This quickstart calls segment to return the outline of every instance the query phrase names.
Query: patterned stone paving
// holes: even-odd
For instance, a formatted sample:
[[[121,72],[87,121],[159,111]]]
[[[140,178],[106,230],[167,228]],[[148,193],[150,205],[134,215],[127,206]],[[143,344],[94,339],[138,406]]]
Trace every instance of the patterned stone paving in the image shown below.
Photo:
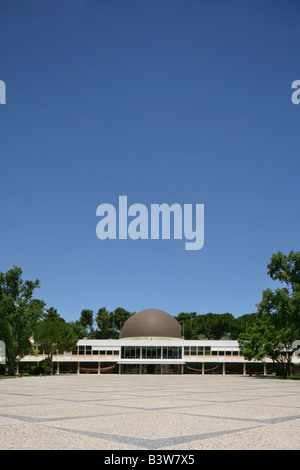
[[[42,377],[28,377],[0,380],[0,449],[31,449],[134,450],[186,450],[300,450],[300,381],[294,381],[240,376],[200,375],[101,375],[65,375]]]

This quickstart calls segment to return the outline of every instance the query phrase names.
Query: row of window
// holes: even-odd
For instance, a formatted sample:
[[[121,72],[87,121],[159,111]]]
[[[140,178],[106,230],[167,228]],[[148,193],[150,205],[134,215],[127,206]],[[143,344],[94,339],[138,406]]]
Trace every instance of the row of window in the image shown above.
[[[119,355],[120,352],[119,349],[109,349],[103,350],[105,349],[97,350],[92,350],[92,346],[87,346],[81,345],[83,346],[78,346],[72,351],[72,355]]]
[[[182,347],[172,347],[166,346],[162,347],[148,346],[150,347],[142,346],[144,347],[134,346],[126,346],[121,348],[121,358],[140,359],[140,358],[145,359],[182,359]]]
[[[223,355],[230,356],[232,355],[235,356],[239,355],[239,351],[237,350],[230,350],[232,349],[224,350],[211,350],[211,347],[207,346],[185,346],[184,349],[184,354],[185,356],[194,355],[203,356],[214,355],[225,356]]]
[[[140,359],[140,358],[147,359],[182,359],[182,347],[164,346],[159,347],[151,346],[126,346],[121,348],[121,358]],[[239,350],[212,350],[210,346],[184,346],[184,356],[211,356],[209,355],[218,356],[239,356]],[[77,346],[72,352],[72,355],[90,355],[97,356],[110,355],[119,356],[120,352],[119,348],[117,349],[112,348],[110,349],[92,349],[92,346],[84,345]],[[43,352],[39,350],[39,354],[43,354]],[[63,352],[58,352],[59,354],[63,354]]]

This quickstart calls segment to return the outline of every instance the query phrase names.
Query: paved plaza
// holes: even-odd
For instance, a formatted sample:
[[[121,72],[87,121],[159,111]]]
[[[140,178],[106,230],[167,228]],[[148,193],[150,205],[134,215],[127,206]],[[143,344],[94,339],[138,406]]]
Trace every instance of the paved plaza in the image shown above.
[[[94,449],[117,450],[217,450],[221,449],[250,450],[300,450],[300,381],[283,380],[242,376],[202,375],[101,375],[62,375],[42,377],[26,377],[0,380],[0,449],[75,449],[90,450]]]

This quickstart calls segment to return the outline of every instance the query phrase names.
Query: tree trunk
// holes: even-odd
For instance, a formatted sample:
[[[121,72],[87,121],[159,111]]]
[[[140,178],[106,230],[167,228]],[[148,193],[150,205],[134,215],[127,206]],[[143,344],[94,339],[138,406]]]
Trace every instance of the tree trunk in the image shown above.
[[[51,372],[53,376],[53,352],[52,350],[50,354],[51,366]]]
[[[8,375],[11,376],[15,376],[15,359],[10,357],[9,356],[7,360],[8,370]]]

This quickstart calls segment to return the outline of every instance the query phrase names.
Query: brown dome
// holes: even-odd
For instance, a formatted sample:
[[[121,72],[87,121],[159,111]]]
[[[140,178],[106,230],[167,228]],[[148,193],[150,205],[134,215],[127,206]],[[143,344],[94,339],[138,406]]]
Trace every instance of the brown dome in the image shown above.
[[[155,337],[164,337],[182,339],[181,332],[181,326],[173,316],[163,311],[154,309],[146,309],[135,314],[126,321],[122,329],[121,328],[120,338]]]

